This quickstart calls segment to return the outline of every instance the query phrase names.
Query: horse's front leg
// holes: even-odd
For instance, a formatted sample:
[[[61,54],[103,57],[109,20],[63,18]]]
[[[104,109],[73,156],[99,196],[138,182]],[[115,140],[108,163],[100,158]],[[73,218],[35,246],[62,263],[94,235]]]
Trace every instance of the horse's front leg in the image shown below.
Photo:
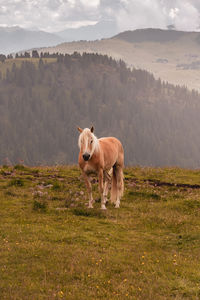
[[[106,209],[105,203],[106,205],[106,197],[104,197],[104,190],[103,175],[103,169],[100,169],[99,172],[99,190],[101,197],[101,209],[105,209],[104,210]]]
[[[104,199],[104,203],[105,205],[108,200],[107,197],[109,189],[109,181],[107,180],[105,180],[104,187],[103,195]]]
[[[94,202],[92,194],[92,186],[89,178],[85,172],[83,172],[83,175],[87,189],[89,197],[89,206],[87,207],[92,208],[93,208],[93,204]]]

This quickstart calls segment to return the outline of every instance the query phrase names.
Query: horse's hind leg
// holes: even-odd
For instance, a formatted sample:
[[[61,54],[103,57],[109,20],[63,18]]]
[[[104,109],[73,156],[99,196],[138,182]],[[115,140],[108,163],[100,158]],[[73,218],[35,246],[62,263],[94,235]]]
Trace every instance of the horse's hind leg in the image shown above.
[[[94,202],[92,194],[92,186],[89,178],[83,171],[83,177],[84,175],[85,182],[89,196],[89,206],[87,207],[92,208],[93,208],[93,204]]]
[[[111,184],[112,174],[113,170],[112,167],[109,171],[105,170],[107,171],[104,171],[104,176],[105,180],[103,194],[103,204],[105,205],[108,200],[107,198],[109,189],[109,185]]]
[[[108,200],[107,199],[108,192],[109,188],[109,182],[106,178],[104,185],[103,196],[103,200],[101,204],[101,208],[104,209],[106,209],[105,205]]]
[[[115,204],[115,208],[119,208],[120,206],[120,202],[121,198],[123,195],[124,188],[123,173],[123,168],[120,166],[116,166],[116,171],[115,169],[116,174],[117,186],[117,199]]]

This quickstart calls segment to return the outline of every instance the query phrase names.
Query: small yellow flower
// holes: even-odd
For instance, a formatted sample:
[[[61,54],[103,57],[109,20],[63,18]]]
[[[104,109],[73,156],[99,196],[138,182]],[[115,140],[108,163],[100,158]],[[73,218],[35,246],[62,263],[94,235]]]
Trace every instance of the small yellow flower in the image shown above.
[[[58,296],[62,298],[64,294],[63,291],[59,291],[58,294]]]
[[[128,280],[125,278],[124,281],[125,282]]]

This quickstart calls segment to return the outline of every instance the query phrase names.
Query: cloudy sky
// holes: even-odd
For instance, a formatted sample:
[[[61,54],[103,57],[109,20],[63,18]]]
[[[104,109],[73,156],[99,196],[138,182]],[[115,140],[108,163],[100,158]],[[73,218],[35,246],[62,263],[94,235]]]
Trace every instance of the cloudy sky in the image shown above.
[[[76,28],[82,26],[96,23],[103,20],[111,20],[115,22],[119,31],[150,27],[155,28],[167,28],[168,25],[174,24],[176,29],[188,31],[199,30],[200,20],[200,0],[111,0],[0,0],[0,26],[19,26],[30,29],[37,29],[54,32],[66,29],[70,27]]]

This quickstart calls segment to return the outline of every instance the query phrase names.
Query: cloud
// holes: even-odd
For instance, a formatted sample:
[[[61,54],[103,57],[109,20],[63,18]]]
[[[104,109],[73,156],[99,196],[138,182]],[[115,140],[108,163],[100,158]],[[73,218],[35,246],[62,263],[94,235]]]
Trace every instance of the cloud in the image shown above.
[[[97,8],[99,6],[100,2],[100,0],[91,0],[93,1],[89,0],[80,0],[82,4],[86,6],[87,7],[93,7]]]
[[[166,21],[166,17],[164,13],[163,12],[161,3],[158,3],[161,1],[156,1],[146,0],[142,1],[138,0],[130,1],[124,0],[122,1],[121,2],[121,6],[118,13],[116,15],[116,20],[120,31],[135,29],[140,28],[153,27],[157,27],[161,28],[165,27]]]
[[[113,15],[116,19],[117,24],[120,31],[142,28],[152,27],[153,28],[161,28],[166,29],[168,25],[174,24],[176,29],[181,30],[189,31],[194,30],[198,30],[200,22],[199,18],[200,4],[197,3],[197,1],[189,0],[142,0],[144,1],[136,0],[118,0],[118,11],[112,11]]]
[[[76,27],[90,24],[94,24],[98,21],[108,19],[116,22],[119,31],[129,30],[139,28],[153,27],[165,28],[169,25],[174,24],[177,30],[195,30],[199,29],[199,20],[200,2],[196,0],[109,0],[0,0],[0,25],[5,24],[9,26],[18,25],[27,28],[35,28],[36,26],[40,29],[48,31],[57,31],[65,29],[68,27]]]
[[[192,4],[187,2],[188,1],[179,1],[178,6],[174,11],[174,14],[171,14],[172,19],[173,23],[177,29],[185,31],[199,30],[199,12],[197,8],[193,5]]]
[[[179,9],[177,8],[171,8],[169,14],[169,15],[173,21],[177,16],[179,11]]]
[[[100,0],[33,0],[0,0],[0,16],[1,14],[0,24],[6,24],[10,26],[18,25],[25,28],[31,28],[37,26],[42,30],[51,31],[56,31],[64,29],[67,27],[75,27],[83,25],[93,24],[99,20],[99,14],[98,7],[100,3]]]

